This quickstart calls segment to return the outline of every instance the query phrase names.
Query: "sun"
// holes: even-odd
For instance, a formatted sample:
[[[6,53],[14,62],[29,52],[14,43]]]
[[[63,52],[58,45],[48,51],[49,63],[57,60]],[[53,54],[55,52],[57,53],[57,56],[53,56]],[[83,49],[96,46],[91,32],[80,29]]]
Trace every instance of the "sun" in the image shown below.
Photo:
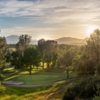
[[[90,36],[91,32],[92,34],[94,30],[98,28],[95,26],[90,26],[87,31],[88,36]]]
[[[43,39],[42,38],[46,40],[50,39],[49,38],[49,36],[45,34],[42,34],[36,37],[39,39]]]

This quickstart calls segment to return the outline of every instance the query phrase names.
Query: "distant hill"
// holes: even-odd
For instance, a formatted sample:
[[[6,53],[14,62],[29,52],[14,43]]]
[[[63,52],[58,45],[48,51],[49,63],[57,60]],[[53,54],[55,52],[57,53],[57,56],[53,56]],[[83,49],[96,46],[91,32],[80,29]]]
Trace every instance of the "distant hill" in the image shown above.
[[[59,43],[57,44],[63,44],[76,45],[84,45],[86,40],[87,39],[81,39],[69,37],[63,37],[55,40]],[[17,35],[11,35],[6,37],[7,43],[8,44],[16,44],[19,40],[19,36]],[[35,46],[38,42],[38,40],[33,40],[32,39],[31,44],[35,44]]]
[[[19,40],[19,36],[17,35],[11,35],[6,37],[7,44],[16,44]],[[31,44],[37,44],[37,40],[33,40],[32,39]]]
[[[31,44],[37,45],[38,44],[38,40],[33,40],[32,39]]]
[[[84,45],[86,41],[86,39],[81,39],[69,37],[63,37],[55,40],[59,43],[57,44],[63,44],[76,45]]]
[[[11,35],[6,37],[7,44],[16,44],[19,40],[19,36],[17,35]]]

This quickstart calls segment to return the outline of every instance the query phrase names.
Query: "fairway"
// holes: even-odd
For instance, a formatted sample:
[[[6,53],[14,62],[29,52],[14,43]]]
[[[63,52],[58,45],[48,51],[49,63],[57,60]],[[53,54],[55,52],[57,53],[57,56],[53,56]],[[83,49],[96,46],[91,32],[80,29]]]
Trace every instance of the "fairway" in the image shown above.
[[[24,71],[13,74],[5,79],[7,82],[7,80],[11,80],[17,82],[23,82],[24,84],[22,85],[38,85],[51,83],[56,81],[61,80],[66,78],[66,72],[58,72],[60,73],[54,72],[47,72],[41,71],[37,70],[39,71],[33,70],[32,72],[34,73],[31,75],[29,75],[28,71]],[[77,76],[77,74],[73,72],[70,71],[69,74],[69,78],[71,78]],[[7,76],[6,74],[5,76]]]
[[[63,74],[53,74],[39,75],[21,75],[11,79],[12,80],[19,82],[24,82],[25,85],[30,85],[39,84],[43,84],[51,82],[62,79],[66,78],[66,73],[61,73]]]

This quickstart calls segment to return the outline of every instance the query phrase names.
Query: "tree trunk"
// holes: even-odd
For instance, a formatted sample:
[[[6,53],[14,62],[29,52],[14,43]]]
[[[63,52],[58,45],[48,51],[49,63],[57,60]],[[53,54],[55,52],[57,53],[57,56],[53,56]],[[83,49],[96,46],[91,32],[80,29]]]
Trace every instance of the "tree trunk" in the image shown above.
[[[69,77],[69,72],[68,67],[66,71],[67,77],[68,79]]]
[[[43,61],[43,64],[42,67],[44,71],[44,59]]]
[[[56,61],[53,61],[52,64],[52,69],[54,69],[56,64]]]
[[[30,71],[30,75],[32,75],[31,69]]]
[[[32,66],[30,66],[29,71],[30,75],[32,75],[32,71],[31,73],[32,69]]]
[[[50,66],[49,62],[47,62],[47,63],[47,67],[49,70]]]
[[[2,82],[0,80],[0,87],[2,87]]]

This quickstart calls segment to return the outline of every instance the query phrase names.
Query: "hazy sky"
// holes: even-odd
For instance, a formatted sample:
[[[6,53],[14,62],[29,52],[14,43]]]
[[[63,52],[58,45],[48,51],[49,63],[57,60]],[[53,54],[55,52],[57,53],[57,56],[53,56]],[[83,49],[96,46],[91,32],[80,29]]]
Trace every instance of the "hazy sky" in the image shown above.
[[[0,0],[0,24],[1,34],[2,36],[15,35],[27,34],[33,37],[33,39],[39,39],[45,37],[43,38],[52,39],[56,39],[60,37],[69,37],[86,38],[87,36],[87,32],[90,26],[100,26],[100,0]]]

